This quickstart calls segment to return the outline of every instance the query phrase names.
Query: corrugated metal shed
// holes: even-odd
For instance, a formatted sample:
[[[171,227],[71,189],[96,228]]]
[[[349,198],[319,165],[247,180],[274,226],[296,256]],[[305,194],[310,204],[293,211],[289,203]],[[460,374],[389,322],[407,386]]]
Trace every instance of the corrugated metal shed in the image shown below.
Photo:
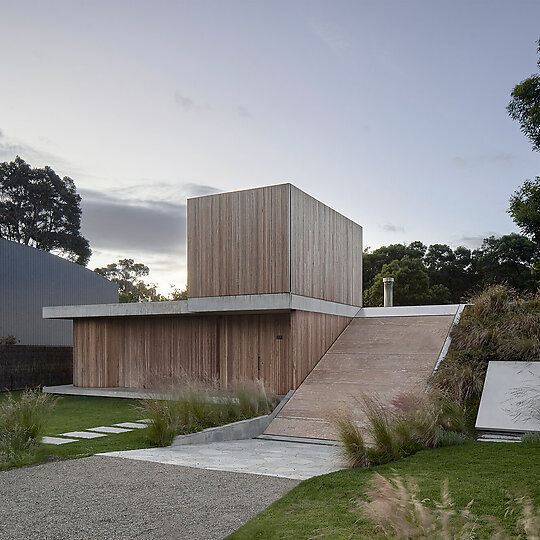
[[[82,266],[37,249],[0,238],[0,337],[12,334],[17,337],[22,345],[44,345],[51,346],[72,345],[72,322],[63,320],[47,320],[42,318],[42,307],[47,306],[108,303],[118,303],[118,289],[117,285]]]

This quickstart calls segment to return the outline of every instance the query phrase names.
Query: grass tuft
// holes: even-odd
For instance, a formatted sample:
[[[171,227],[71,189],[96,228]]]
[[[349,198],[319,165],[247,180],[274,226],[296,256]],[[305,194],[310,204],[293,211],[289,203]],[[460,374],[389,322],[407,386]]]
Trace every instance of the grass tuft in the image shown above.
[[[257,382],[240,385],[233,391],[221,390],[214,385],[191,382],[178,389],[170,391],[172,399],[151,399],[141,400],[139,408],[142,414],[152,420],[146,432],[148,442],[156,446],[169,446],[177,435],[192,433],[203,429],[270,413],[277,404],[278,400],[276,396],[265,389],[263,383]]]
[[[526,433],[522,435],[521,440],[522,443],[531,444],[536,444],[540,443],[540,432],[529,432],[531,433]]]
[[[47,422],[56,402],[56,398],[37,389],[24,391],[17,399],[10,393],[0,402],[0,467],[18,466],[33,456],[41,445],[41,438],[45,432]]]

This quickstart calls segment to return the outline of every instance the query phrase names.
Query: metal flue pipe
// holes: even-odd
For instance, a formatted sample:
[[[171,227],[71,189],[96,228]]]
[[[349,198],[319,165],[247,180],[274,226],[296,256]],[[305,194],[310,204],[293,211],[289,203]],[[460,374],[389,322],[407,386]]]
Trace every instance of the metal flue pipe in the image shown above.
[[[394,278],[390,277],[385,277],[387,278],[383,278],[384,296],[384,307],[393,307],[393,290]]]

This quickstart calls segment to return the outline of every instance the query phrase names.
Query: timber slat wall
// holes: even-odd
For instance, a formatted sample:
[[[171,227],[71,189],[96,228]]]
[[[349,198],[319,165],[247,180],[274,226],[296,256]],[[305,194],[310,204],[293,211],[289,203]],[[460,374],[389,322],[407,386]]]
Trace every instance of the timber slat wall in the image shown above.
[[[291,185],[291,264],[291,292],[299,295],[352,305],[362,306],[362,227],[295,187]]]
[[[207,196],[188,200],[188,288],[190,297],[198,297],[288,292],[290,288],[289,249],[289,184]]]
[[[88,319],[75,319],[74,324],[74,385],[85,387],[113,387],[160,388],[189,379],[219,382],[224,389],[245,380],[263,380],[266,386],[279,394],[284,394],[291,389],[296,389],[349,322],[349,318],[322,314],[296,311],[291,313],[256,315],[202,316],[184,317],[139,317]]]
[[[290,363],[293,368],[290,372],[291,377],[290,388],[295,389],[299,386],[350,322],[351,318],[312,312],[294,311],[291,317],[291,353]]]
[[[290,292],[309,297],[358,306],[362,305],[362,227],[290,184],[273,186],[188,199],[188,289],[190,297],[197,297]]]

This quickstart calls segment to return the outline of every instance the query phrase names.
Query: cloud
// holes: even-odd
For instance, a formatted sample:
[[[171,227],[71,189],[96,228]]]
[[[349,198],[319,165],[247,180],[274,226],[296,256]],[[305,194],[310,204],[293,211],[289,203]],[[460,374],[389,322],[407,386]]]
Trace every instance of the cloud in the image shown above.
[[[248,109],[243,106],[240,105],[236,107],[236,111],[239,116],[247,119],[251,119],[252,117],[252,115]]]
[[[42,167],[48,164],[54,163],[56,167],[68,168],[68,162],[57,156],[30,145],[25,144],[10,137],[6,136],[4,132],[0,129],[0,162],[5,161],[13,161],[18,155],[32,167]]]
[[[83,215],[82,220],[82,232],[89,239],[91,246],[100,251],[111,250],[124,251],[128,253],[159,253],[163,254],[172,253],[184,253],[186,244],[186,205],[177,203],[162,201],[123,199],[110,194],[106,194],[92,190],[81,190]]]
[[[221,190],[212,186],[198,184],[192,183],[183,184],[183,186],[186,191],[186,197],[195,197],[200,196],[217,193]]]
[[[184,257],[186,245],[186,221],[187,211],[186,198],[214,193],[220,190],[212,186],[190,183],[174,185],[164,182],[133,185],[125,188],[115,188],[104,192],[92,189],[79,189],[82,199],[82,233],[88,238],[95,253],[114,250],[123,252],[159,255],[165,268],[166,261],[178,256]]]
[[[355,46],[355,39],[340,25],[324,20],[312,20],[309,24],[309,26],[314,35],[318,38],[331,50],[338,56],[341,56],[346,54],[353,50]]]
[[[181,108],[187,111],[194,112],[200,111],[207,108],[207,107],[200,104],[190,97],[184,95],[177,90],[174,94],[174,102]]]
[[[486,233],[482,235],[468,236],[463,236],[455,240],[452,244],[456,246],[462,246],[466,247],[470,249],[475,249],[479,248],[482,244],[484,239],[491,236],[500,237],[501,234],[491,231]]]
[[[403,226],[389,223],[385,223],[387,224],[379,225],[379,228],[386,232],[404,232],[405,230]]]
[[[464,169],[468,169],[486,165],[495,165],[509,167],[513,166],[517,159],[516,154],[501,152],[490,154],[465,156],[456,156],[452,158],[452,162],[457,168]]]

